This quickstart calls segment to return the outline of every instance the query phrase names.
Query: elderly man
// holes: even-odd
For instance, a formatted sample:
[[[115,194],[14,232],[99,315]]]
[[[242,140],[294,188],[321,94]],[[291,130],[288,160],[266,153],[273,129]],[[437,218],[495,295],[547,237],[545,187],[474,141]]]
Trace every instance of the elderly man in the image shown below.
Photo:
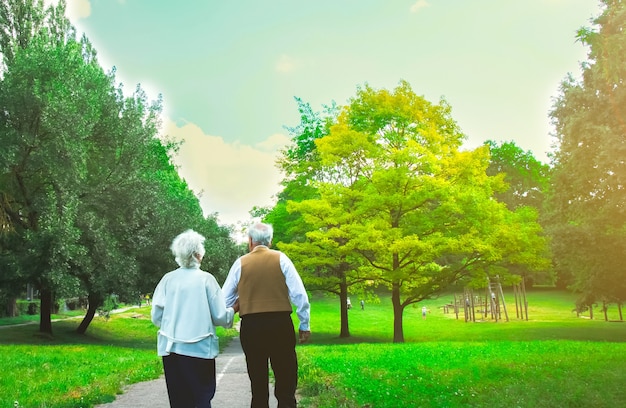
[[[252,399],[251,408],[268,407],[269,399],[269,388],[268,359],[271,364],[275,379],[275,395],[281,408],[296,407],[295,391],[297,386],[298,368],[297,357],[295,349],[296,337],[291,315],[294,304],[299,321],[299,337],[301,344],[310,338],[310,306],[307,293],[300,277],[291,260],[282,252],[270,249],[274,229],[269,224],[257,223],[250,227],[248,233],[248,242],[249,252],[235,261],[222,288],[227,306],[233,306],[238,303],[241,320],[240,337],[247,364],[248,374],[251,383]]]

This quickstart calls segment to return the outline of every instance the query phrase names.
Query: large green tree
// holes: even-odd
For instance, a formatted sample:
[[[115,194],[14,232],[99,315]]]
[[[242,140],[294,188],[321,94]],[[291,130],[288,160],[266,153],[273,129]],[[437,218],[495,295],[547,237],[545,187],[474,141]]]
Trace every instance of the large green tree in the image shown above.
[[[460,151],[463,135],[451,117],[450,107],[443,101],[436,105],[415,94],[407,82],[403,81],[392,91],[377,90],[367,86],[360,88],[330,129],[330,133],[316,142],[324,177],[319,182],[320,198],[296,206],[300,212],[318,219],[307,236],[310,243],[333,242],[339,249],[336,254],[351,250],[364,260],[355,271],[358,275],[371,277],[391,288],[394,319],[394,342],[404,342],[402,316],[406,307],[435,295],[462,277],[507,272],[501,265],[525,262],[541,268],[545,245],[534,211],[512,212],[493,198],[494,192],[504,189],[502,176],[489,177],[486,172],[489,161],[488,148],[482,148],[471,151]],[[327,251],[328,263],[332,262],[333,251]],[[324,217],[327,227],[323,227],[320,217]]]
[[[626,5],[623,1],[603,0],[603,13],[593,21],[593,27],[579,29],[578,39],[589,47],[588,60],[582,64],[582,80],[576,80],[571,75],[563,81],[551,114],[556,129],[557,149],[554,157],[551,195],[549,201],[549,218],[555,263],[560,277],[570,277],[563,282],[580,293],[579,303],[583,307],[599,302],[622,303],[626,298],[626,281],[623,276],[626,259]]]
[[[160,196],[158,180],[153,177],[167,162],[160,161],[157,152],[163,148],[157,138],[160,103],[149,104],[144,93],[139,87],[131,97],[123,97],[121,89],[115,89],[111,83],[104,95],[104,101],[100,101],[100,116],[85,143],[88,150],[88,159],[83,183],[75,188],[79,195],[79,215],[76,219],[76,226],[81,232],[79,243],[86,256],[72,260],[70,274],[80,280],[82,290],[88,292],[89,304],[86,316],[77,330],[82,333],[86,330],[97,309],[108,295],[114,293],[124,299],[137,299],[137,282],[140,281],[140,255],[154,245],[154,228],[164,222],[155,216],[166,196]],[[119,209],[122,202],[125,209]]]
[[[41,310],[40,331],[51,333],[50,315],[55,287],[72,286],[76,283],[68,277],[69,265],[68,260],[80,258],[82,252],[76,242],[80,234],[74,222],[78,214],[79,198],[74,190],[83,182],[88,154],[84,142],[98,118],[98,99],[101,95],[103,82],[107,81],[99,67],[83,55],[87,43],[75,40],[74,30],[64,16],[64,4],[44,10],[33,2],[5,1],[2,5],[0,34],[5,67],[0,90],[2,120],[2,180],[3,210],[19,239],[11,239],[12,246],[2,248],[11,251],[12,269],[27,281],[36,284],[41,294]],[[42,16],[43,22],[37,29],[27,20],[33,15]]]

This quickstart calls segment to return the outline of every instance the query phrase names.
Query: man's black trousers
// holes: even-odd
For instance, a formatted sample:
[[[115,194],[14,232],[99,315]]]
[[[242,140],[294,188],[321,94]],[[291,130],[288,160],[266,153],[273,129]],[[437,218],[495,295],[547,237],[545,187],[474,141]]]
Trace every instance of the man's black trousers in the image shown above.
[[[278,408],[289,408],[296,407],[295,395],[298,377],[298,363],[295,349],[296,343],[296,337],[290,312],[277,312],[275,313],[262,313],[243,315],[240,330],[240,337],[243,350],[245,354],[249,378],[251,383],[252,397],[251,408],[267,408],[269,397],[269,379],[268,360],[271,365],[275,380],[275,395],[278,401]]]

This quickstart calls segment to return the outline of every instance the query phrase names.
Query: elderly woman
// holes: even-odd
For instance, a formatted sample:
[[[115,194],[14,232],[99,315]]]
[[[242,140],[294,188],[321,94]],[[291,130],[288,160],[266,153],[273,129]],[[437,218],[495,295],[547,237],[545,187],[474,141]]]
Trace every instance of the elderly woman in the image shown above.
[[[199,269],[205,250],[204,245],[205,237],[192,230],[188,230],[176,237],[171,244],[171,249],[179,268],[164,275],[154,291],[151,314],[152,322],[159,328],[157,342],[158,355],[162,358],[170,405],[178,408],[191,407],[210,407],[215,393],[216,385],[215,358],[220,350],[214,326],[232,327],[234,313],[238,312],[238,306],[227,308],[221,289],[213,275]]]

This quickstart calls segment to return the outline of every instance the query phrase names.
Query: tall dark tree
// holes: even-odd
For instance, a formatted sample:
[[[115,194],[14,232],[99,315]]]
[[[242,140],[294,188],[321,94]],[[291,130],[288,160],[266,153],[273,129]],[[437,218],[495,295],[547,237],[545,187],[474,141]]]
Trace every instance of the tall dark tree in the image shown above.
[[[499,143],[488,141],[484,144],[490,148],[490,160],[486,175],[493,176],[502,176],[507,187],[504,191],[494,192],[494,198],[506,204],[509,210],[514,211],[527,207],[538,214],[538,220],[542,222],[545,197],[549,185],[550,167],[536,159],[531,151],[524,151],[512,141]],[[555,278],[553,269],[532,270],[524,265],[509,264],[505,267],[515,274],[524,277],[527,286],[532,287],[535,283],[548,284],[554,284]]]
[[[160,197],[158,181],[151,176],[167,164],[159,161],[155,151],[163,148],[156,137],[158,130],[160,103],[149,104],[144,93],[139,87],[133,96],[124,98],[121,92],[110,85],[99,104],[101,108],[99,119],[86,142],[89,160],[86,167],[84,182],[77,189],[80,199],[80,213],[75,222],[81,233],[79,243],[86,255],[71,262],[70,274],[78,279],[89,298],[89,307],[85,318],[77,330],[82,333],[86,330],[97,309],[108,295],[114,293],[125,299],[136,299],[140,270],[138,256],[154,244],[153,226],[163,221],[155,217],[159,205],[167,196]],[[124,203],[124,208],[120,210],[120,203]]]
[[[511,211],[522,206],[531,206],[538,210],[542,209],[546,191],[548,187],[550,167],[536,159],[531,151],[524,151],[512,141],[499,143],[488,140],[485,144],[489,147],[491,156],[487,174],[491,176],[502,174],[508,187],[505,191],[495,193],[494,197],[500,201],[505,203]]]
[[[582,80],[576,80],[571,75],[563,81],[551,114],[556,130],[556,152],[554,157],[551,195],[549,199],[549,218],[555,263],[561,277],[568,278],[561,284],[568,284],[579,293],[581,306],[602,302],[622,303],[626,298],[626,281],[624,277],[624,265],[626,261],[626,29],[626,2],[614,0],[603,0],[603,13],[594,20],[592,28],[581,28],[578,33],[578,40],[589,47],[588,60],[582,64]]]
[[[98,107],[93,101],[99,97],[104,74],[99,67],[84,58],[85,44],[76,40],[74,30],[64,16],[64,3],[43,10],[41,3],[15,0],[6,0],[1,7],[0,35],[5,68],[0,91],[2,126],[0,130],[3,146],[0,158],[3,184],[1,184],[3,212],[8,215],[9,222],[19,239],[11,239],[12,247],[3,246],[3,250],[10,250],[14,272],[38,287],[41,297],[40,331],[51,333],[50,315],[53,303],[55,287],[76,285],[67,275],[70,266],[67,260],[79,258],[83,254],[76,242],[81,234],[74,223],[78,213],[79,198],[74,191],[84,180],[87,151],[84,143],[98,117]],[[32,24],[27,21],[30,16],[38,16]]]

